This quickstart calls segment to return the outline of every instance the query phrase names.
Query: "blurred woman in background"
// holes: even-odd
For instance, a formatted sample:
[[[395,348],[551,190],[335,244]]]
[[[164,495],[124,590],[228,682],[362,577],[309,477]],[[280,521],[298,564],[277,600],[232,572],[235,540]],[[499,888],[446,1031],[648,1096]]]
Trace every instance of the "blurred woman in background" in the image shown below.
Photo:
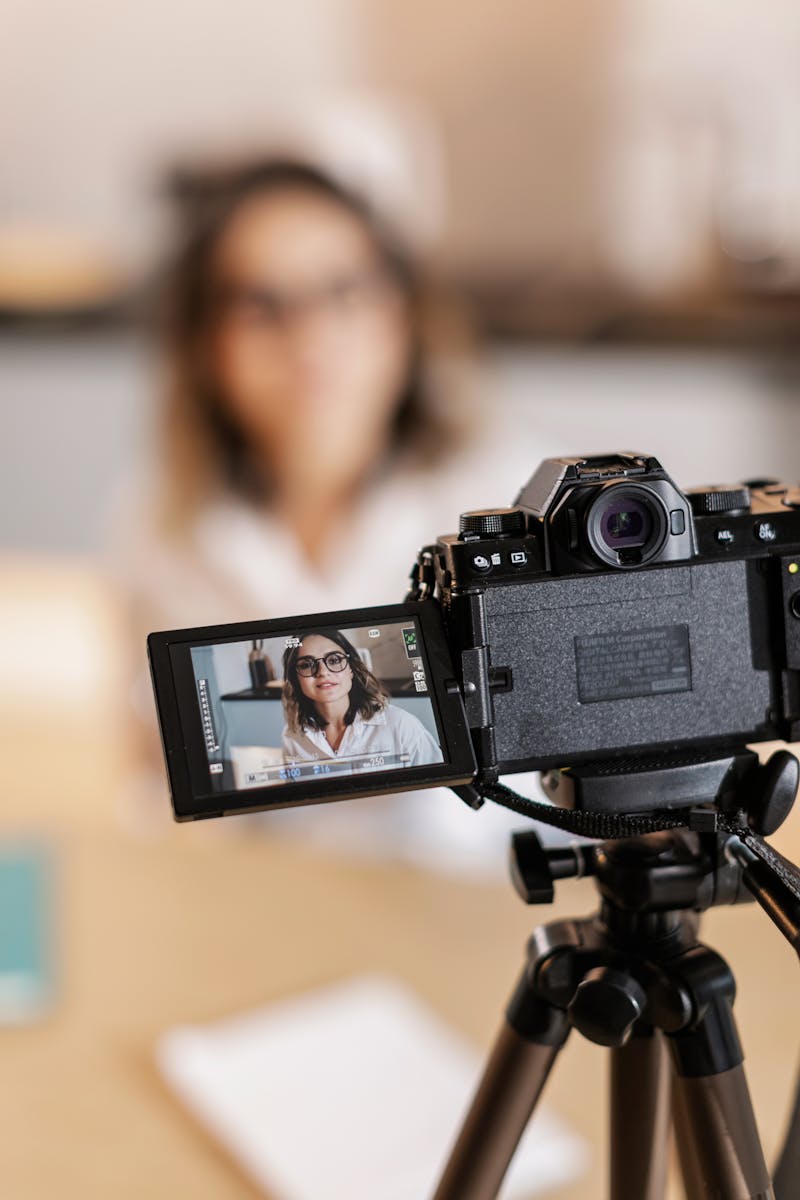
[[[459,388],[442,388],[442,334],[453,331],[434,312],[408,253],[361,197],[309,163],[273,158],[202,180],[184,178],[177,189],[186,226],[169,279],[166,333],[166,399],[153,477],[129,499],[127,516],[117,521],[116,556],[130,602],[135,674],[134,701],[155,775],[143,773],[131,790],[134,813],[168,814],[144,653],[147,631],[361,607],[400,601],[419,547],[456,527],[461,509],[508,502],[507,488],[523,476],[506,454],[493,456],[487,437],[468,437],[472,423]],[[500,811],[468,822],[450,793],[437,808],[428,792],[397,797],[377,808],[351,800],[344,813],[286,813],[282,823],[341,844],[374,844],[380,854],[418,853],[451,862],[460,838],[467,843],[466,858],[493,853],[490,828],[505,842],[508,822]],[[523,443],[517,431],[505,444]]]
[[[435,513],[451,528],[459,513],[442,472],[455,456],[464,416],[435,402],[428,365],[431,314],[411,260],[362,199],[310,164],[276,159],[253,164],[181,189],[187,230],[168,285],[166,341],[168,379],[159,469],[118,533],[128,590],[135,600],[137,629],[221,622],[400,600],[416,548],[442,530],[430,522]]]

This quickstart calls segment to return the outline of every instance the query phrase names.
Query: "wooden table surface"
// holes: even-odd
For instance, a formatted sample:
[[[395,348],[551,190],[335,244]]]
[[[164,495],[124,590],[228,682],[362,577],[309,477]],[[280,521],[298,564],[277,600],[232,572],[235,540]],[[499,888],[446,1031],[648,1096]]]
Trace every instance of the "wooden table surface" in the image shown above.
[[[402,978],[453,1026],[487,1047],[521,963],[525,938],[538,920],[589,912],[595,904],[591,882],[564,882],[553,908],[528,911],[509,886],[457,882],[407,867],[346,861],[233,821],[129,830],[110,799],[118,785],[113,758],[76,736],[53,746],[35,777],[21,769],[5,790],[2,832],[34,831],[46,837],[57,851],[61,996],[52,1018],[28,1028],[2,1031],[4,1085],[0,1090],[2,1194],[18,1200],[69,1198],[244,1200],[258,1193],[169,1095],[154,1068],[153,1047],[159,1033],[176,1023],[211,1021],[367,969],[380,969]],[[797,1057],[799,971],[792,953],[755,905],[711,912],[704,922],[704,937],[730,958],[740,982],[737,1014],[747,1050],[751,1086],[765,1144],[771,1154],[777,1144]],[[573,1035],[547,1088],[546,1100],[592,1143],[596,1155],[591,1177],[559,1193],[563,1200],[603,1196],[606,1061],[603,1052]],[[24,730],[6,727],[4,761],[29,762]],[[783,849],[800,843],[799,818],[791,818]]]

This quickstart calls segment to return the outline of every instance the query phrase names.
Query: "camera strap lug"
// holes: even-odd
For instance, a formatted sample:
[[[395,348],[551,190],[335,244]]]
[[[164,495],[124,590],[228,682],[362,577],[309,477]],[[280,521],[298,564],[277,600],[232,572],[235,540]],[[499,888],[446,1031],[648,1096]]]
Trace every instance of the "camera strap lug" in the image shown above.
[[[420,551],[409,575],[411,584],[405,600],[418,601],[433,597],[435,585],[435,546],[425,546]]]
[[[490,672],[488,658],[488,648],[484,645],[463,650],[461,655],[463,687],[465,708],[469,728],[482,728],[491,725],[493,717],[490,694]]]

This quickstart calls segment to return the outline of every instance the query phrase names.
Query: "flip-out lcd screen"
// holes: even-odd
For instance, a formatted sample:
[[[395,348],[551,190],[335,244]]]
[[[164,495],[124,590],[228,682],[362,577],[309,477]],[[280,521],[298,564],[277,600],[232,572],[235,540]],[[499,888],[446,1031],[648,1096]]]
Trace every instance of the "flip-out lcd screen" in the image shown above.
[[[435,606],[406,605],[355,613],[324,614],[285,621],[150,635],[151,661],[176,815],[182,818],[403,789],[472,776],[471,752],[457,695],[448,686],[452,674]]]

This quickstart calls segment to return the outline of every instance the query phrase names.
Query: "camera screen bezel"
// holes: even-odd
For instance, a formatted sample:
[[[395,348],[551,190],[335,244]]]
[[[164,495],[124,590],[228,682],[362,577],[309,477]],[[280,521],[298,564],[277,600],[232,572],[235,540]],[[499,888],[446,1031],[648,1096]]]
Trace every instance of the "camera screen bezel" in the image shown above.
[[[439,786],[455,786],[470,782],[476,775],[475,759],[461,695],[458,689],[438,603],[430,600],[401,604],[152,633],[146,639],[174,815],[179,822],[257,811],[264,811]],[[205,756],[191,656],[191,647],[291,635],[321,626],[346,629],[409,620],[417,621],[428,688],[444,761],[417,767],[243,789],[202,794],[192,785],[199,760]]]

